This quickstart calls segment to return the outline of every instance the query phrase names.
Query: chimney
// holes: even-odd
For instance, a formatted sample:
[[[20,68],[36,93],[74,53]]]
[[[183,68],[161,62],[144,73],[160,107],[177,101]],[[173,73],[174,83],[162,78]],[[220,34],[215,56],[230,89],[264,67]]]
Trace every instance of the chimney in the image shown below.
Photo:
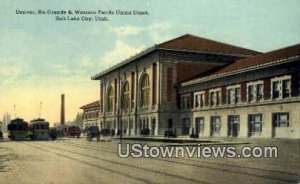
[[[61,115],[60,119],[61,125],[64,125],[65,123],[65,98],[63,97],[65,97],[63,93],[61,96]]]

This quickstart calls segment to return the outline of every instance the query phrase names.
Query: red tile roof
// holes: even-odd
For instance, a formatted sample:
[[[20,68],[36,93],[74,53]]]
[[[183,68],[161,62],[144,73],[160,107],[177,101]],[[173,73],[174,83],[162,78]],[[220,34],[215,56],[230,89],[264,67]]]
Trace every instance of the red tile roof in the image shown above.
[[[249,57],[244,59],[238,60],[231,64],[225,67],[214,73],[214,74],[218,74],[231,72],[259,65],[268,63],[274,61],[282,59],[284,59],[295,56],[300,55],[300,44],[299,44],[292,46],[273,51],[263,54],[256,56]]]
[[[209,53],[229,54],[238,55],[248,55],[246,56],[260,54],[260,52],[255,51],[235,46],[224,43],[219,42],[195,36],[188,34],[187,34],[171,40],[157,45],[158,48],[171,49],[182,50]]]
[[[91,103],[85,105],[79,108],[82,109],[87,109],[88,108],[100,106],[100,101],[98,100],[96,101],[95,101]]]
[[[260,52],[255,51],[235,46],[203,38],[187,34],[177,38],[167,41],[149,48],[136,55],[117,64],[93,76],[92,75],[92,80],[98,80],[102,76],[123,66],[129,63],[133,62],[137,59],[155,51],[161,49],[167,49],[179,51],[193,52],[213,54],[241,56],[249,56],[261,54]]]
[[[263,54],[255,56],[253,56],[243,59],[238,60],[231,64],[219,69],[219,70],[209,73],[206,74],[185,82],[181,83],[184,86],[198,83],[202,81],[208,81],[217,78],[224,77],[224,75],[230,75],[236,72],[238,72],[244,70],[250,69],[253,67],[255,67],[266,64],[270,64],[273,62],[283,60],[294,57],[300,57],[300,44],[296,44],[298,45],[295,45],[280,49]]]

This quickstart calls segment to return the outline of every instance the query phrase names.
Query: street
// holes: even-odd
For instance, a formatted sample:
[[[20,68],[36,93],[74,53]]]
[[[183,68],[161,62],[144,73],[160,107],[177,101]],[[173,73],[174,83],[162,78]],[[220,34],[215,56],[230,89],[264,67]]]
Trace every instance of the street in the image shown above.
[[[160,157],[156,158],[120,158],[118,155],[118,146],[119,140],[113,138],[111,141],[97,142],[96,141],[88,142],[84,138],[76,139],[65,138],[53,141],[22,141],[14,142],[7,140],[0,142],[0,183],[6,184],[35,183],[76,183],[173,183],[280,183],[298,183],[300,178],[299,153],[299,140],[269,140],[253,142],[251,145],[276,145],[279,149],[279,158],[187,158],[164,158]],[[168,143],[152,142],[148,145],[164,146]],[[123,143],[134,143],[131,141],[123,141]]]

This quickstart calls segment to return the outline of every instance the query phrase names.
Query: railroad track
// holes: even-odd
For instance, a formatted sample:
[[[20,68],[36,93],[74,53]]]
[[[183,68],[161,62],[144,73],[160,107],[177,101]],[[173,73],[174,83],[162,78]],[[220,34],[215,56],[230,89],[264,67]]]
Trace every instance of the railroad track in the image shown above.
[[[172,180],[176,180],[181,182],[196,183],[200,183],[207,184],[210,182],[203,181],[198,179],[194,179],[169,173],[162,171],[147,168],[130,164],[123,163],[109,159],[106,159],[78,152],[74,150],[70,150],[53,146],[49,146],[49,144],[43,144],[39,141],[39,145],[33,143],[23,142],[22,143],[26,145],[43,151],[52,153],[56,155],[70,159],[87,165],[111,172],[115,174],[119,174],[128,178],[133,179],[139,182],[148,183],[158,183],[154,181],[152,181],[156,179],[155,175],[163,176],[165,178],[169,178]],[[97,162],[88,161],[91,159],[96,160],[102,162],[106,162],[110,164],[117,165],[123,167],[125,167],[124,171],[126,171],[126,168],[134,169],[138,171],[144,175],[151,173],[151,174],[148,179],[138,176],[140,174],[129,174],[126,172],[119,171],[102,166],[101,167],[101,163],[95,163]],[[78,158],[78,156],[81,157],[82,158]],[[73,155],[73,156],[70,156],[70,154]]]
[[[282,171],[265,169],[245,166],[235,165],[231,164],[221,163],[199,159],[198,160],[191,158],[187,158],[186,157],[184,161],[179,161],[178,159],[174,158],[147,158],[150,159],[157,160],[174,164],[179,165],[192,166],[190,167],[203,168],[236,174],[257,177],[265,179],[268,179],[281,182],[293,183],[297,183],[299,180],[299,175],[293,173]],[[113,149],[109,148],[102,149],[94,147],[95,146],[77,144],[72,142],[59,142],[64,145],[71,146],[83,149],[88,149],[100,152],[104,152],[117,154],[117,151]]]

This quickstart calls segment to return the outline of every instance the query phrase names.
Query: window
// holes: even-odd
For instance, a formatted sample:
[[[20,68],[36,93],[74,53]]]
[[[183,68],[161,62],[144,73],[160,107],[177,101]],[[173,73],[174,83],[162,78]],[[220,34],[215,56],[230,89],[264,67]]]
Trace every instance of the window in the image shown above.
[[[203,134],[204,130],[204,118],[202,117],[196,117],[195,120],[195,133],[197,134],[201,133],[199,134]]]
[[[262,114],[251,114],[253,115],[249,115],[249,123],[248,121],[249,129],[249,136],[258,135],[260,135],[262,131]]]
[[[128,81],[126,81],[123,86],[122,102],[122,108],[123,110],[127,110],[129,108],[130,100],[129,85]]]
[[[230,104],[235,104],[239,102],[240,102],[240,98],[241,94],[240,89],[240,85],[235,85],[237,86],[231,86],[227,87],[227,103]]]
[[[221,90],[219,87],[218,89],[214,89],[209,91],[210,98],[209,96],[210,102],[210,106],[216,106],[220,105],[221,99]]]
[[[271,79],[272,85],[272,99],[281,99],[290,97],[291,89],[291,76],[284,76],[282,77],[278,77]]]
[[[108,90],[108,101],[107,110],[108,112],[112,112],[113,110],[113,106],[114,96],[112,87],[110,86]]]
[[[248,102],[252,102],[261,101],[263,98],[263,81],[258,81],[256,82],[251,82],[247,84],[247,90]]]
[[[188,118],[183,118],[182,121],[182,135],[189,135],[190,123],[190,119]]]
[[[186,95],[181,95],[180,100],[180,108],[183,109],[189,109],[191,105],[190,102],[190,94],[184,94]]]
[[[196,108],[200,108],[204,106],[205,102],[205,95],[204,97],[205,93],[206,92],[202,92],[198,93],[195,93],[194,98],[194,107]]]
[[[221,125],[220,120],[220,116],[212,116],[211,119],[211,133],[212,137],[214,135],[219,135],[220,133]]]
[[[273,127],[289,127],[289,113],[274,113],[273,116],[273,121],[272,119],[273,125]]]
[[[148,107],[150,103],[149,101],[150,97],[149,98],[150,93],[150,89],[149,76],[150,75],[146,74],[142,77],[141,84],[141,106],[144,107]]]
[[[239,131],[240,129],[239,125],[240,117],[237,115],[229,115],[228,118],[228,136],[234,137],[238,136]]]

